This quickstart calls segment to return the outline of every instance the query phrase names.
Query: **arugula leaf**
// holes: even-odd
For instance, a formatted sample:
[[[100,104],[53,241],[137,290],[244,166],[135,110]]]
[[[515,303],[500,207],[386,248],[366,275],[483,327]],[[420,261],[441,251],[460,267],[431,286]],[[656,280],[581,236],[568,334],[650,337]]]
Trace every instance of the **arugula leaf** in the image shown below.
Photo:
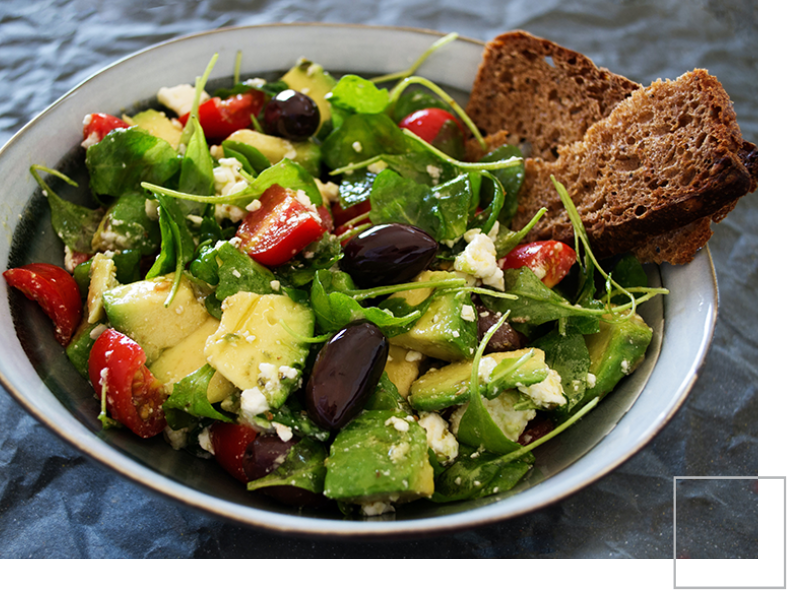
[[[243,208],[257,198],[271,186],[275,184],[295,191],[303,190],[313,204],[320,207],[323,203],[321,194],[311,174],[299,164],[286,158],[266,169],[243,190],[224,196],[204,196],[176,191],[146,182],[142,183],[142,187],[158,194],[166,195],[170,197],[205,203],[218,204],[233,204]]]
[[[368,114],[364,113],[357,113],[349,116],[326,139],[321,148],[324,162],[332,169],[340,168],[349,164],[354,164],[384,154],[403,154],[410,150],[410,145],[403,133],[389,117],[381,113]]]
[[[302,405],[297,401],[296,396],[289,396],[284,405],[277,409],[272,409],[254,418],[255,423],[266,429],[270,429],[274,428],[273,423],[278,423],[291,428],[298,436],[310,438],[317,441],[324,442],[328,440],[331,435],[330,431],[321,428],[314,423],[308,416]]]
[[[392,311],[377,307],[364,307],[351,296],[354,286],[350,276],[342,272],[334,272],[326,270],[318,270],[312,282],[311,295],[311,301],[317,322],[323,332],[336,332],[353,320],[364,319],[376,324],[388,338],[406,331],[422,315],[423,310],[416,309],[399,318]]]
[[[252,81],[248,80],[234,84],[232,87],[213,90],[212,95],[223,100],[232,96],[245,93],[253,90],[263,92],[272,97],[280,92],[288,89],[289,87],[286,82],[282,81],[268,82],[261,84],[249,83]]]
[[[67,246],[74,252],[92,253],[91,241],[105,213],[100,209],[91,209],[74,204],[61,198],[46,184],[38,173],[38,171],[44,172],[62,179],[72,186],[78,186],[76,182],[57,171],[38,165],[31,165],[30,170],[31,174],[41,188],[43,195],[47,198],[51,213],[51,223],[54,231],[63,242]]]
[[[203,130],[197,119],[193,123],[194,130],[188,142],[182,163],[178,187],[179,192],[193,193],[200,195],[214,195],[213,162]],[[186,213],[193,213],[196,209],[192,205]],[[187,201],[186,206],[191,205]]]
[[[496,170],[491,173],[500,181],[505,197],[498,218],[501,224],[508,225],[516,213],[518,205],[518,196],[525,176],[524,163]],[[505,160],[514,157],[521,157],[522,154],[517,146],[503,145],[481,158],[479,162],[493,162]],[[486,204],[493,200],[497,187],[488,182],[482,185],[481,203]]]
[[[183,213],[170,197],[163,194],[156,194],[159,204],[159,221],[162,238],[162,244],[161,251],[146,276],[148,279],[175,271],[172,288],[164,306],[169,306],[179,286],[181,277],[187,263],[193,258],[195,247],[193,238],[187,226]]]
[[[355,113],[381,113],[386,109],[389,99],[388,91],[384,89],[379,89],[370,80],[351,74],[343,76],[326,96],[326,100],[333,106]]]
[[[184,413],[197,418],[203,417],[226,422],[232,422],[232,420],[216,410],[208,401],[207,392],[209,384],[215,372],[214,368],[207,364],[174,384],[172,393],[164,403],[162,407],[165,412],[165,417],[169,426],[176,430],[188,425],[192,421],[182,415]]]
[[[222,242],[215,248],[217,257],[221,263],[218,267],[218,283],[215,294],[217,299],[221,301],[230,296],[242,291],[261,294],[268,294],[276,292],[271,285],[275,278],[274,274],[268,269],[255,261],[245,253],[238,250],[228,242]]]
[[[437,241],[453,240],[462,236],[466,232],[468,213],[473,196],[473,189],[468,174],[463,174],[443,184],[431,188],[401,176],[387,169],[379,173],[373,184],[370,196],[371,211],[369,216],[372,223],[378,224],[389,223],[402,223],[416,226],[428,233]]]
[[[544,350],[546,363],[561,376],[561,381],[567,403],[553,410],[554,414],[564,419],[568,417],[576,404],[583,399],[586,390],[588,373],[590,366],[590,356],[583,336],[579,334],[571,334],[561,335],[557,328],[532,343],[533,347]]]
[[[323,445],[309,438],[303,438],[292,447],[285,460],[276,470],[262,478],[251,481],[247,484],[247,490],[251,491],[267,487],[286,486],[294,486],[318,494],[322,494],[326,471],[325,463],[328,453]]]
[[[139,191],[141,182],[163,185],[180,170],[181,163],[176,152],[168,142],[136,127],[112,130],[102,141],[89,147],[86,153],[86,163],[90,176],[90,187],[99,199],[103,196],[119,197],[129,191]]]
[[[117,250],[121,248],[126,249],[138,249],[143,256],[149,256],[158,252],[161,242],[161,234],[158,222],[148,217],[146,203],[147,197],[139,192],[129,192],[124,194],[112,205],[108,209],[97,229],[92,242],[94,251]]]
[[[368,200],[372,187],[377,175],[364,169],[360,169],[344,175],[339,187],[339,203],[343,209],[347,209],[355,205]]]
[[[480,498],[509,490],[526,474],[535,461],[533,454],[521,447],[505,455],[498,455],[485,451],[478,451],[472,446],[460,444],[459,455],[453,464],[435,479],[435,491],[430,500],[439,503]]]
[[[222,144],[225,157],[229,158],[233,157],[239,160],[242,164],[245,171],[253,176],[257,176],[264,170],[271,166],[270,160],[255,147],[241,142],[225,140]]]
[[[331,233],[325,232],[320,239],[310,244],[293,258],[290,264],[278,266],[275,270],[275,274],[283,284],[297,288],[306,285],[311,282],[317,270],[328,269],[340,260],[343,254],[340,241]]]

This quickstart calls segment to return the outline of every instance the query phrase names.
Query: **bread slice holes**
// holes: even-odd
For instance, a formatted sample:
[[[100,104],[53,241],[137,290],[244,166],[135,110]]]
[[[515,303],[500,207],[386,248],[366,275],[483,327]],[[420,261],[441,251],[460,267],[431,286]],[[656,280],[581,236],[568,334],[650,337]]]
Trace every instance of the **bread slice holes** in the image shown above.
[[[642,205],[638,205],[635,209],[634,213],[639,218],[643,216],[647,213],[648,209],[644,206]]]

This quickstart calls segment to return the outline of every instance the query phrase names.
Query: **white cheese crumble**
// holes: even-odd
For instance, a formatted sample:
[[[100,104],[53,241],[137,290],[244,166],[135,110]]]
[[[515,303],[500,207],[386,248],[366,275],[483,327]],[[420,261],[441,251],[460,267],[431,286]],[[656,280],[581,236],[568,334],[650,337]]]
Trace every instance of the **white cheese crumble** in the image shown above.
[[[511,440],[516,441],[525,429],[527,423],[536,416],[536,410],[515,410],[514,406],[520,399],[519,394],[513,391],[505,391],[492,400],[482,397],[482,402],[496,425],[500,428],[503,434]],[[464,404],[452,413],[450,420],[452,433],[456,435],[468,404]]]
[[[391,503],[382,501],[375,501],[370,503],[362,503],[360,506],[362,513],[366,516],[378,516],[385,513],[394,512],[395,510]]]
[[[596,383],[596,376],[592,373],[587,373],[586,378],[586,383],[588,388],[592,388],[595,387]]]
[[[479,279],[485,284],[502,291],[505,289],[503,271],[499,268],[493,239],[478,229],[472,229],[464,234],[464,238],[468,245],[456,258],[454,264],[455,269],[472,275]]]
[[[146,199],[145,204],[145,211],[146,215],[150,220],[155,221],[159,219],[158,201],[154,199]]]
[[[292,439],[293,435],[292,427],[287,426],[273,421],[273,425],[279,438],[284,442],[287,442]]]
[[[241,191],[247,188],[248,184],[241,174],[242,164],[235,158],[222,158],[218,160],[219,166],[213,168],[214,184],[215,196],[227,196]]]
[[[246,205],[245,209],[250,212],[255,211],[261,208],[262,204],[260,200],[259,199],[255,199]]]
[[[392,425],[397,431],[402,432],[407,432],[409,429],[409,425],[407,421],[401,418],[393,416],[386,420],[384,424],[387,426]]]
[[[417,362],[423,360],[423,354],[417,351],[409,350],[405,356],[405,361],[410,362]]]
[[[267,391],[273,391],[279,387],[279,370],[273,365],[269,363],[260,363],[258,368],[259,372],[258,377],[258,384]]]
[[[358,153],[359,153],[364,150],[362,145],[359,141],[354,141],[352,144],[352,148]]]
[[[215,455],[215,451],[211,440],[210,431],[208,427],[206,427],[199,433],[198,438],[198,442],[201,448],[206,451],[212,455]]]
[[[431,164],[426,166],[426,170],[429,175],[432,179],[433,185],[437,185],[440,179],[441,171],[437,166]]]
[[[473,306],[469,305],[463,305],[460,316],[462,320],[469,321],[475,321],[476,317],[475,314],[475,310]]]
[[[177,113],[178,118],[190,112],[194,101],[194,97],[196,90],[194,87],[188,84],[181,84],[173,87],[164,87],[160,88],[157,94],[157,100],[164,106]],[[200,96],[200,104],[210,99],[210,97],[207,92],[203,91]]]
[[[103,324],[98,324],[90,331],[89,335],[92,340],[96,340],[108,327],[107,325]]]
[[[626,360],[622,360],[621,363],[621,371],[625,374],[629,374],[630,370],[629,362]]]
[[[315,183],[322,197],[324,205],[330,208],[331,203],[339,201],[339,187],[337,184],[330,181],[324,183],[319,179],[315,177]]]
[[[549,368],[548,375],[543,381],[530,386],[521,386],[517,388],[527,395],[541,408],[549,409],[566,403],[560,376],[555,370]]]
[[[490,381],[491,374],[497,365],[497,361],[493,358],[489,356],[487,356],[480,359],[478,374],[479,380],[482,383],[486,383]]]
[[[441,463],[446,463],[452,461],[457,457],[459,449],[459,444],[455,436],[450,432],[448,423],[438,414],[434,412],[421,414],[419,421],[419,425],[425,429],[427,434],[427,442],[429,446],[435,453]]]
[[[197,215],[191,214],[190,214],[186,216],[186,219],[193,223],[196,227],[200,227],[202,225],[203,219],[203,218]]]
[[[187,446],[189,428],[187,427],[176,430],[171,429],[168,425],[166,425],[164,431],[165,440],[169,443],[174,450],[181,450]]]
[[[276,280],[272,280],[271,282],[270,280],[270,286],[273,291],[279,291],[281,286],[281,285],[280,281]]]
[[[241,393],[240,400],[241,414],[247,421],[252,422],[254,417],[270,409],[270,406],[267,399],[258,387],[245,390]]]
[[[367,170],[373,174],[378,174],[389,166],[384,160],[379,160],[367,166]]]

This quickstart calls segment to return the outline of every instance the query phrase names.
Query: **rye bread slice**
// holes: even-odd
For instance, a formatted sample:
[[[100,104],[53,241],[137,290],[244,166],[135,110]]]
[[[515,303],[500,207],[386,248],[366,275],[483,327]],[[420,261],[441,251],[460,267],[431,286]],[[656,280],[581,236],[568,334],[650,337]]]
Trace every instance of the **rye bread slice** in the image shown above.
[[[529,239],[554,239],[571,242],[574,233],[550,179],[551,174],[565,185],[582,218],[596,255],[602,257],[642,248],[651,237],[680,230],[679,235],[692,236],[679,258],[685,259],[697,249],[698,238],[711,236],[707,226],[692,223],[712,215],[716,220],[729,211],[735,201],[757,185],[757,147],[743,141],[729,97],[718,81],[705,70],[693,70],[673,81],[657,81],[647,88],[638,89],[615,107],[609,116],[592,125],[582,140],[559,148],[559,158],[553,162],[534,157],[526,160],[526,179],[520,194],[520,206],[512,226],[519,228],[526,224],[541,206],[548,207],[548,213],[529,235]]]
[[[595,122],[608,116],[618,103],[642,86],[637,83],[602,68],[597,68],[588,57],[523,31],[514,31],[500,35],[486,45],[481,66],[478,71],[466,111],[483,133],[492,134],[500,130],[507,130],[511,145],[529,144],[530,155],[549,161],[556,160],[558,147],[582,139],[587,129]]]

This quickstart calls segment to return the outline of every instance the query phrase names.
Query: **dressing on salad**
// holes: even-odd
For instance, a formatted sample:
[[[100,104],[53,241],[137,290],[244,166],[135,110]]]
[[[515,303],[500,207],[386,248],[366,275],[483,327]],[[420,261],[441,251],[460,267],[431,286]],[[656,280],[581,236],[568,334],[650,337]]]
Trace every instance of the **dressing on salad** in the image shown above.
[[[526,241],[544,209],[523,229],[510,228],[525,167],[518,147],[504,145],[474,162],[465,161],[466,145],[475,141],[484,153],[485,141],[457,103],[437,85],[413,74],[427,56],[452,38],[439,40],[410,70],[369,80],[351,74],[335,79],[319,65],[302,59],[279,80],[240,79],[238,62],[232,88],[204,91],[215,57],[196,82],[159,90],[160,107],[120,118],[95,112],[84,118],[85,160],[97,208],[89,209],[61,200],[45,181],[42,172],[74,184],[62,174],[39,165],[30,169],[51,205],[53,229],[66,245],[65,269],[41,262],[5,271],[8,283],[39,303],[55,324],[56,335],[77,371],[94,385],[102,426],[124,428],[144,438],[162,434],[172,446],[215,461],[249,489],[287,503],[371,517],[393,511],[398,504],[419,499],[440,503],[479,498],[513,489],[534,464],[533,450],[585,414],[643,359],[653,333],[636,312],[637,305],[666,290],[647,288],[642,267],[629,255],[604,268],[594,259],[577,212],[560,182],[553,180],[575,228],[575,244]]]

